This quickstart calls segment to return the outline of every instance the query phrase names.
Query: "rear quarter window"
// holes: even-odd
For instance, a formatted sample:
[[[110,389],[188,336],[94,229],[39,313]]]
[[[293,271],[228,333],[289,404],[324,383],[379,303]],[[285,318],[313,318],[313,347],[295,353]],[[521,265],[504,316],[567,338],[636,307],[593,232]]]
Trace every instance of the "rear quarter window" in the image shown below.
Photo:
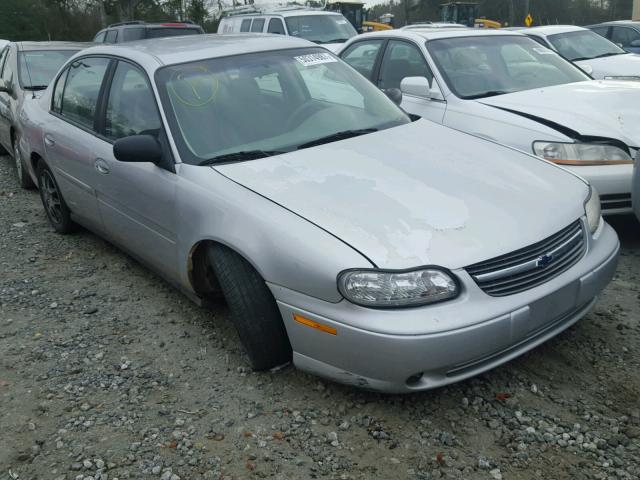
[[[251,23],[251,19],[243,19],[241,24],[240,31],[243,32],[249,32],[250,30]]]
[[[146,34],[146,38],[158,38],[174,36],[195,35],[203,33],[200,28],[188,27],[161,27],[159,28],[148,28]]]

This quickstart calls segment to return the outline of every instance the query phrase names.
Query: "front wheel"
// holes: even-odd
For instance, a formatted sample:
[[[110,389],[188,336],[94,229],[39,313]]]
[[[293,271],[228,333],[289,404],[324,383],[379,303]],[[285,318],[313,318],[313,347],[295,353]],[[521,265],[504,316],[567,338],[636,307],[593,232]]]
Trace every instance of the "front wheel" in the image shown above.
[[[262,277],[246,260],[225,246],[215,245],[209,249],[208,260],[218,280],[231,314],[231,318],[252,365],[255,370],[266,370],[286,363],[291,360],[292,350],[282,318],[274,298]]]
[[[71,232],[75,230],[75,223],[71,220],[70,211],[65,202],[53,175],[49,167],[41,160],[38,165],[37,173],[39,193],[46,213],[50,223],[56,232],[63,234]]]
[[[20,186],[24,189],[31,189],[35,187],[35,185],[32,180],[23,162],[19,147],[19,137],[15,136],[13,143],[13,155],[16,167],[16,173]]]

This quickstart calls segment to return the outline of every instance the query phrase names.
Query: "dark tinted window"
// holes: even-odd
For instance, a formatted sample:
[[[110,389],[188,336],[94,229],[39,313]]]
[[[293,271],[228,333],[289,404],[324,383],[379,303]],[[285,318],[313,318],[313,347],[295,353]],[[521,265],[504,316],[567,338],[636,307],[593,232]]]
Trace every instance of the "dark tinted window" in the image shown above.
[[[93,128],[96,109],[100,89],[109,60],[104,58],[84,58],[74,62],[70,65],[62,97],[61,112],[65,117],[88,128]]]
[[[151,28],[147,29],[146,38],[157,38],[174,36],[193,35],[199,34],[203,33],[201,29],[197,28],[173,27],[163,27],[159,28]]]
[[[141,39],[145,38],[145,29],[141,27],[137,27],[135,28],[127,28],[123,29],[123,41],[132,41]]]
[[[124,137],[144,133],[156,133],[159,129],[161,124],[152,91],[145,75],[140,69],[126,62],[120,62],[115,72],[107,104],[105,130],[105,135],[114,140]]]
[[[8,45],[0,54],[0,74],[1,76],[3,64],[6,57],[8,53],[9,49]]]
[[[365,41],[356,43],[350,46],[341,56],[346,62],[367,78],[371,79],[371,75],[380,49],[383,42],[383,40],[374,40],[370,41]]]
[[[431,83],[432,77],[431,73],[423,56],[419,49],[413,44],[401,41],[391,40],[386,48],[380,68],[379,87],[383,89],[396,88],[400,88],[400,84],[403,78],[417,76],[425,77]]]
[[[265,19],[254,19],[251,28],[251,32],[262,32],[264,27]]]
[[[98,33],[95,37],[93,41],[96,43],[103,43],[105,39],[106,33],[105,31]]]
[[[20,82],[23,88],[41,88],[46,87],[60,68],[76,51],[72,50],[44,50],[40,51],[32,51],[20,52],[19,57],[19,70]]]
[[[246,19],[242,20],[240,31],[242,32],[246,32],[250,31],[251,21],[251,19]]]
[[[117,39],[117,30],[109,30],[106,35],[105,39],[105,43],[115,43]]]
[[[608,29],[610,27],[606,26],[602,26],[598,27],[590,27],[591,30],[600,35],[606,38]]]
[[[278,18],[273,18],[269,20],[268,29],[268,33],[279,34],[285,34],[284,26],[282,22],[283,21]]]

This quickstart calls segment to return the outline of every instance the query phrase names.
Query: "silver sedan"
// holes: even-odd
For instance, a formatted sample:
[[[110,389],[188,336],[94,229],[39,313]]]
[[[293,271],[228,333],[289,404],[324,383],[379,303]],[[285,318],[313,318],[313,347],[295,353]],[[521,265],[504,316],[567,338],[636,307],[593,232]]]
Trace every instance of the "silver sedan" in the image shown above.
[[[176,38],[91,48],[70,59],[41,100],[39,112],[30,119],[28,157],[49,219],[56,231],[67,234],[80,223],[130,252],[200,303],[223,294],[254,369],[268,369],[292,360],[297,367],[344,383],[391,392],[419,391],[464,379],[510,360],[564,330],[586,314],[615,271],[619,245],[615,232],[601,219],[598,196],[585,181],[541,159],[406,114],[363,77],[328,51],[294,37],[224,35]]]

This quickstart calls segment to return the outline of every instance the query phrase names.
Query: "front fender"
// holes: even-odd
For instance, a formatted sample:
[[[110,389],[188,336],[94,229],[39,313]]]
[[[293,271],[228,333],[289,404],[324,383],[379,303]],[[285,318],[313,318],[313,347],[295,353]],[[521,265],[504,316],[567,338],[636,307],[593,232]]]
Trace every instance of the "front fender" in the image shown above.
[[[180,284],[190,291],[194,290],[189,277],[190,258],[195,246],[204,240],[210,240],[226,245],[247,259],[267,282],[285,287],[330,302],[338,302],[343,298],[338,291],[336,279],[338,273],[347,268],[372,267],[371,263],[361,254],[333,235],[281,206],[230,180],[211,168],[184,164],[177,164],[178,175],[176,205],[179,220],[178,235],[178,252]]]

